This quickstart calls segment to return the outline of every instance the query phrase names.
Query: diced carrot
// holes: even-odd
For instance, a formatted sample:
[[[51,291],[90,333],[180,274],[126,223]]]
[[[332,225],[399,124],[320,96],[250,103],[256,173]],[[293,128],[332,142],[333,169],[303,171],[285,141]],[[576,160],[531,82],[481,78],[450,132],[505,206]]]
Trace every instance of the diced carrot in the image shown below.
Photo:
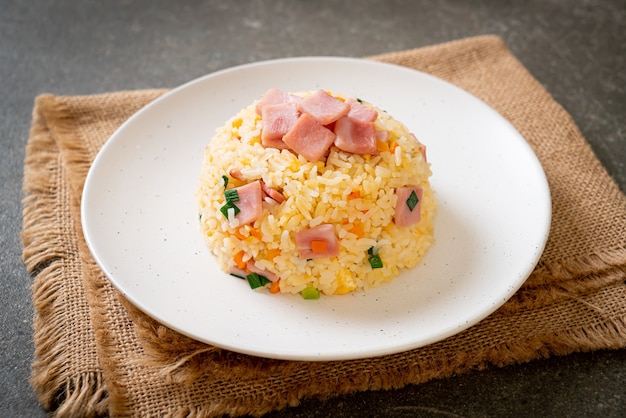
[[[234,259],[234,260],[236,264],[239,269],[244,269],[247,267],[247,263],[243,260],[243,258],[245,254],[243,250],[242,250],[235,254]]]
[[[267,252],[267,258],[271,261],[276,257],[280,255],[281,253],[280,249],[268,249]]]
[[[360,223],[355,223],[351,229],[350,228],[350,232],[356,235],[360,238],[364,236],[364,229],[362,224]]]
[[[272,282],[270,288],[270,293],[272,294],[276,294],[280,292],[280,289],[279,280],[275,280],[277,281]]]
[[[241,240],[245,240],[246,238],[246,236],[242,234],[240,230],[238,229],[237,228],[234,232],[234,234],[237,238]]]
[[[250,234],[260,240],[262,240],[262,236],[261,232],[257,229],[253,227],[250,227]]]
[[[361,197],[361,193],[360,190],[353,190],[348,196],[348,198],[357,198]]]
[[[378,140],[376,142],[377,151],[380,152],[389,151],[389,146],[386,142]]]
[[[326,251],[328,244],[326,241],[322,240],[312,240],[310,244],[310,245],[312,252],[317,253],[322,253]]]
[[[396,148],[397,148],[399,144],[396,142],[394,141],[390,143],[389,147],[389,151],[392,153],[394,153]]]

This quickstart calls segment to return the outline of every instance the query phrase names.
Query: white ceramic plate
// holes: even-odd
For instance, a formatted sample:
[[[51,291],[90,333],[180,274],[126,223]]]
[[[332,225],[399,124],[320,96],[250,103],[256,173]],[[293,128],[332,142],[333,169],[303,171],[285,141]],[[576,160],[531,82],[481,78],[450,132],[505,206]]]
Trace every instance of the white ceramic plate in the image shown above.
[[[427,345],[462,331],[489,315],[506,301],[530,274],[543,250],[549,229],[551,210],[549,188],[540,163],[521,135],[493,109],[464,91],[431,76],[401,67],[352,58],[306,57],[256,63],[214,73],[177,88],[136,113],[109,140],[98,155],[88,175],[83,193],[82,216],[85,237],[94,257],[115,287],[139,308],[162,323],[193,338],[234,351],[271,358],[302,360],[337,360],[379,356]],[[298,295],[277,295],[250,290],[246,282],[222,273],[206,247],[197,224],[198,217],[194,197],[204,149],[216,128],[245,106],[261,96],[271,86],[290,91],[324,88],[370,101],[407,125],[426,146],[434,174],[431,181],[440,204],[435,225],[436,242],[421,264],[378,289],[341,296],[324,297],[316,301],[304,300]]]

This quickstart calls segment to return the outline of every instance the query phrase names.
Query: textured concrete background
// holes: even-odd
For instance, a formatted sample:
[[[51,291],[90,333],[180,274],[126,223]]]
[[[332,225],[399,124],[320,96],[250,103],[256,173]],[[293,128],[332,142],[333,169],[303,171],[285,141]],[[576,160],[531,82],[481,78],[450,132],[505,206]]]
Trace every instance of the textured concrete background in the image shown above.
[[[34,96],[44,92],[64,95],[97,93],[125,89],[173,87],[209,72],[239,64],[274,58],[307,55],[362,56],[419,47],[479,34],[498,34],[526,67],[569,112],[614,180],[626,191],[626,94],[626,40],[624,34],[626,7],[624,0],[470,1],[241,1],[94,1],[0,0],[0,417],[46,417],[28,383],[33,350],[30,279],[21,262],[21,188],[24,153]],[[323,416],[426,416],[623,416],[626,406],[626,350],[569,355],[500,369],[495,368],[392,391],[359,393],[327,400],[305,400],[301,406],[271,415],[288,417]]]

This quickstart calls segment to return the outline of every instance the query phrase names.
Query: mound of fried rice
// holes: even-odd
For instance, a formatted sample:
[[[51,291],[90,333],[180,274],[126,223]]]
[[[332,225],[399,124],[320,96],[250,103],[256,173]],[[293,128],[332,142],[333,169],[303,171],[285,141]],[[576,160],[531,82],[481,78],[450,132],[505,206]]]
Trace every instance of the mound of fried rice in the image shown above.
[[[405,126],[382,110],[368,103],[363,104],[379,111],[375,124],[377,130],[389,132],[388,145],[375,155],[351,154],[332,146],[327,156],[319,161],[311,162],[289,150],[264,147],[261,142],[262,119],[255,110],[255,101],[240,111],[218,129],[206,148],[196,195],[200,213],[200,226],[209,248],[214,253],[221,268],[229,274],[237,266],[236,255],[245,262],[252,260],[257,267],[279,277],[278,287],[281,293],[298,293],[308,287],[314,287],[326,295],[341,294],[375,287],[391,280],[402,271],[417,266],[433,242],[433,221],[437,205],[429,181],[431,174],[430,164],[426,161],[422,146]],[[224,203],[225,179],[232,188],[260,178],[269,187],[281,191],[285,199],[281,204],[266,198],[261,216],[251,224],[234,227],[220,210]],[[304,259],[300,257],[294,236],[296,231],[314,227],[323,224],[332,224],[340,246],[338,257]],[[408,185],[417,186],[423,190],[420,222],[401,228],[394,223],[394,209],[397,203],[395,188]],[[374,269],[368,261],[374,248],[382,262],[382,267]],[[228,176],[234,170],[245,177],[244,181]],[[346,96],[331,93],[335,97],[345,101]],[[304,96],[312,92],[297,92],[292,94]]]

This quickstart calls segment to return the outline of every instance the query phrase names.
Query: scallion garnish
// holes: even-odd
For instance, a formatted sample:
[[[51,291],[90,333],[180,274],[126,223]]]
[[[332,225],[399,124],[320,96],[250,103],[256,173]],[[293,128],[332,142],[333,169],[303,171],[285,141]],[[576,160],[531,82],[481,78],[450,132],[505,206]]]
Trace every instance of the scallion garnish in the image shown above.
[[[367,254],[368,252],[368,260],[370,264],[373,269],[380,268],[384,267],[383,266],[382,260],[378,254],[378,248],[374,246],[373,246],[368,249]]]
[[[263,276],[256,273],[250,273],[252,274],[248,274],[246,278],[251,288],[251,289],[255,289],[259,287],[265,286],[266,284],[270,282],[271,281],[264,276]]]
[[[225,175],[222,176],[222,177],[225,189],[227,187],[229,180],[229,178]]]
[[[303,298],[308,300],[319,299],[320,297],[320,291],[316,288],[312,286],[308,286],[300,292]]]
[[[406,203],[411,212],[412,211],[418,203],[419,201],[419,199],[415,191],[414,189],[406,201]]]
[[[241,279],[246,279],[246,277],[244,277],[244,276],[233,273],[230,273],[231,276]]]
[[[238,191],[235,189],[229,189],[224,191],[225,198],[227,203],[232,203],[238,201],[239,201]]]
[[[372,268],[373,269],[382,268],[383,266],[382,260],[381,259],[379,255],[373,255],[369,257],[368,260]]]
[[[228,210],[232,208],[234,211],[234,215],[237,215],[240,211],[240,210],[236,205],[231,202],[228,202],[220,208],[221,213],[228,219],[229,218],[228,214]]]

